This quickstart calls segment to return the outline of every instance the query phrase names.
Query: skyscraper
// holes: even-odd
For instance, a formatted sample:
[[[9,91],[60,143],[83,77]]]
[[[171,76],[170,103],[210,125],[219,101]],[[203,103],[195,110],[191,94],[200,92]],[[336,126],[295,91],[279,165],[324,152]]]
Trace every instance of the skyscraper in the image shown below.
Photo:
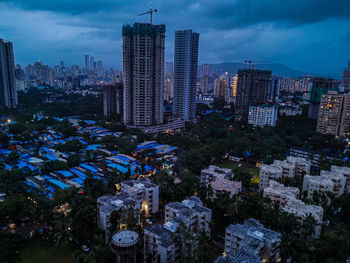
[[[202,67],[202,76],[210,76],[214,75],[212,73],[212,65],[210,64],[203,64]]]
[[[342,84],[345,92],[349,92],[350,90],[350,62],[349,60],[348,67],[349,68],[344,69],[343,74]]]
[[[124,25],[122,29],[123,41],[123,72],[124,94],[124,106],[123,117],[125,124],[135,127],[142,127],[163,124],[163,102],[164,72],[165,27],[165,25],[154,25],[147,23],[135,23],[133,26],[129,25]]]
[[[308,115],[309,118],[316,119],[318,118],[318,116],[320,108],[320,102],[323,94],[327,94],[329,90],[330,91],[338,91],[339,85],[339,81],[333,79],[315,78],[312,81],[312,86],[310,92],[310,101]]]
[[[90,58],[89,55],[86,55],[84,56],[85,60],[85,68],[88,69],[90,68],[89,64],[90,66],[90,60],[89,62]]]
[[[235,121],[247,121],[248,119],[249,105],[255,105],[264,104],[268,102],[269,91],[271,83],[271,76],[272,72],[268,70],[245,69],[238,71],[237,91],[236,95],[235,112]]]
[[[94,70],[94,57],[92,56],[91,55],[90,60],[89,69],[92,70]]]
[[[175,34],[174,69],[174,97],[173,114],[187,120],[194,120],[196,117],[196,86],[198,62],[198,54],[199,34],[191,31],[193,30],[184,30],[182,31],[176,31]]]
[[[337,136],[349,137],[350,133],[350,95],[346,94],[340,94],[336,91],[329,91],[328,94],[323,94],[321,98],[320,107],[318,118],[316,131],[325,134],[331,134]]]
[[[15,107],[18,103],[16,86],[15,79],[15,66],[14,61],[13,46],[11,42],[1,39],[0,40],[0,105],[8,107]]]

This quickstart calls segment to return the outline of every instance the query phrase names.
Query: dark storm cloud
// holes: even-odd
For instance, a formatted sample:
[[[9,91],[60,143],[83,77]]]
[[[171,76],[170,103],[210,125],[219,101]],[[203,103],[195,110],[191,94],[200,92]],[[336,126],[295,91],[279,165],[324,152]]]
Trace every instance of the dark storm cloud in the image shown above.
[[[87,53],[104,60],[107,65],[122,67],[121,28],[124,23],[149,22],[148,16],[137,17],[137,14],[147,11],[151,6],[158,9],[158,13],[154,15],[154,23],[166,24],[166,60],[173,60],[174,38],[174,30],[191,29],[200,33],[200,50],[199,59],[200,63],[215,63],[227,61],[243,61],[248,58],[284,63],[298,70],[309,72],[336,72],[344,66],[350,58],[350,0],[0,0],[0,38],[12,40],[16,48],[16,57],[19,63],[31,63],[37,59],[41,59],[52,65],[63,59],[67,63],[83,64],[83,55]]]
[[[234,27],[251,25],[259,23],[272,22],[282,23],[280,25],[292,26],[320,22],[331,18],[350,19],[350,0],[262,0],[223,0],[221,1],[204,1],[200,6],[200,11],[202,14],[221,21],[220,25],[225,27]]]
[[[124,12],[133,13],[144,10],[140,7],[152,6],[159,9],[164,17],[169,16],[180,17],[183,13],[195,18],[200,25],[202,21],[212,20],[210,26],[221,28],[226,28],[247,26],[267,22],[279,22],[279,25],[290,26],[319,22],[331,18],[350,18],[350,0],[220,0],[216,1],[210,0],[199,0],[195,1],[185,0],[152,0],[148,1],[140,0],[2,0],[3,3],[8,3],[23,9],[34,10],[41,10],[55,12],[60,12],[70,14],[78,14],[93,13],[101,11],[123,15]]]

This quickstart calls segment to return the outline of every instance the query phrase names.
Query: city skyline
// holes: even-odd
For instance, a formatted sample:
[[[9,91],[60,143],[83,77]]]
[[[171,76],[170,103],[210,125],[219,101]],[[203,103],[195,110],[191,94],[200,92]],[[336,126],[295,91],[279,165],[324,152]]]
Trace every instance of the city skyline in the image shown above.
[[[275,1],[251,1],[245,5],[242,1],[224,1],[219,5],[213,2],[201,1],[170,2],[152,1],[148,3],[115,1],[90,1],[88,6],[76,1],[55,0],[45,3],[38,1],[7,0],[0,4],[0,37],[12,41],[14,45],[16,63],[25,65],[40,59],[51,66],[63,61],[67,64],[84,65],[83,57],[86,53],[102,59],[106,66],[122,68],[121,34],[120,29],[122,25],[135,22],[149,22],[149,16],[137,17],[137,14],[148,10],[151,5],[159,11],[154,16],[154,23],[167,25],[165,59],[170,62],[173,57],[175,30],[192,29],[201,34],[201,43],[199,53],[199,64],[208,63],[217,63],[231,61],[241,62],[245,59],[258,59],[273,63],[280,62],[294,69],[309,73],[339,73],[346,66],[350,56],[350,34],[349,30],[350,20],[350,4],[346,1],[338,1],[336,5],[329,0],[317,5],[315,1],[295,1],[291,3],[271,3]],[[9,18],[19,17],[15,20]]]

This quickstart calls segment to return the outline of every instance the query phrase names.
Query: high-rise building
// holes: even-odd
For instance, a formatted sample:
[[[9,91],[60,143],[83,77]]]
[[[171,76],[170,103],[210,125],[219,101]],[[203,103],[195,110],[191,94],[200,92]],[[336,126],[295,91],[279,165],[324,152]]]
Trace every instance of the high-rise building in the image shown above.
[[[272,103],[277,104],[279,102],[279,98],[281,83],[281,79],[277,77],[273,77],[271,83],[270,90],[268,96],[268,100]]]
[[[236,98],[235,107],[235,121],[248,121],[249,105],[253,105],[264,104],[268,102],[268,98],[271,81],[271,76],[272,72],[268,70],[245,69],[238,71],[238,77]]]
[[[103,91],[103,97],[104,115],[107,116],[113,114],[122,114],[123,106],[123,85],[120,83],[116,84],[118,85],[112,86],[104,86]]]
[[[90,60],[89,69],[92,70],[94,70],[94,65],[95,61],[94,63],[94,57],[92,56],[91,55]]]
[[[342,84],[345,92],[349,92],[350,90],[350,62],[349,60],[348,67],[349,68],[344,69],[343,74]]]
[[[1,39],[0,40],[0,105],[8,107],[15,107],[18,102],[16,86],[15,79],[15,68],[14,59],[13,46],[11,42]]]
[[[122,29],[123,41],[123,71],[124,93],[124,108],[123,117],[125,124],[134,127],[146,127],[163,123],[163,107],[164,67],[165,31],[165,25],[154,25],[147,23],[135,23],[133,26],[129,25],[124,25]]]
[[[203,64],[202,67],[202,76],[209,76],[211,77],[213,75],[212,70],[212,65],[210,64]]]
[[[164,89],[164,100],[168,101],[169,103],[172,100],[173,96],[173,74],[171,73],[169,74],[165,74]]]
[[[329,90],[330,91],[338,91],[339,85],[339,81],[332,79],[318,78],[314,78],[312,81],[312,86],[310,92],[310,101],[308,115],[309,118],[316,119],[318,118],[318,116],[320,108],[320,102],[323,94],[327,94]]]
[[[86,55],[84,56],[85,60],[85,68],[88,69],[90,68],[90,59],[89,55]]]
[[[172,62],[166,62],[165,65],[165,70],[164,74],[166,75],[175,73],[173,72],[174,70],[174,63]]]
[[[225,78],[221,77],[221,78],[216,80],[215,87],[215,97],[218,98],[225,98],[227,85],[227,82]]]
[[[322,95],[316,131],[325,134],[331,134],[337,136],[349,137],[350,133],[350,95],[346,94],[339,94],[335,91],[331,91],[326,94]]]
[[[103,63],[100,59],[97,63],[97,74],[98,76],[102,76],[103,74]]]
[[[173,114],[187,120],[194,120],[196,117],[196,86],[197,78],[198,56],[199,34],[191,31],[193,30],[183,30],[181,31],[176,31],[175,34],[174,69],[174,95]]]

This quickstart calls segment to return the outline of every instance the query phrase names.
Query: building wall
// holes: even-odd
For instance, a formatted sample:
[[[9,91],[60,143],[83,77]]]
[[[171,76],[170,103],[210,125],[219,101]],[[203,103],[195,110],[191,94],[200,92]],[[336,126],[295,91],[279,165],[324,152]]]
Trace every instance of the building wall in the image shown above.
[[[135,23],[133,26],[127,25],[123,26],[123,72],[124,94],[124,121],[127,125],[140,126],[151,126],[163,123],[163,107],[164,69],[165,30],[165,25],[156,25]]]
[[[0,39],[0,105],[8,107],[15,107],[18,103],[17,92],[16,88],[15,75],[15,66],[14,61],[13,46],[11,42]]]
[[[263,104],[268,102],[268,96],[271,83],[271,71],[263,70],[245,69],[247,70],[239,70],[238,73],[237,90],[235,108],[235,121],[248,121],[249,105]]]
[[[184,30],[182,31],[176,31],[175,34],[174,68],[174,105],[173,114],[186,120],[196,119],[196,85],[197,79],[198,57],[199,34],[191,31],[193,30]]]

